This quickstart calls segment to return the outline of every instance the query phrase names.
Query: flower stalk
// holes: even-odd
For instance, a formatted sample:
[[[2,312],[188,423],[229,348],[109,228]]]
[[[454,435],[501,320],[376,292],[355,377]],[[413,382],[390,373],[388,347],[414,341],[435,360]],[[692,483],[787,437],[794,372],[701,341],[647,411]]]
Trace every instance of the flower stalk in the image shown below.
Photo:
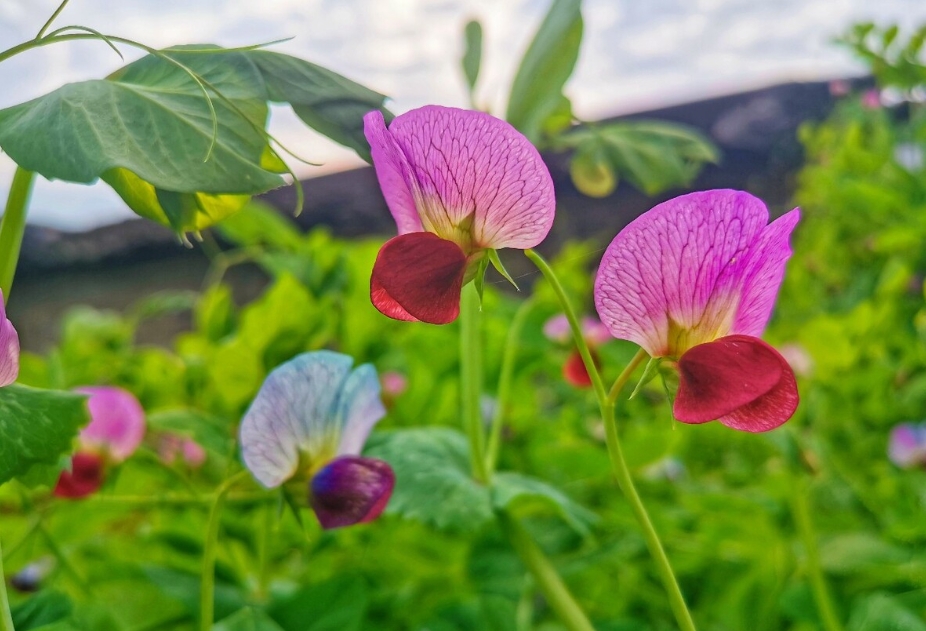
[[[479,297],[474,286],[471,284],[464,288],[461,297],[460,338],[461,402],[462,417],[469,439],[472,470],[474,478],[481,483],[488,483],[490,476],[486,458],[485,437],[480,401],[482,378],[480,322],[481,318]]]
[[[35,177],[35,173],[17,166],[14,175],[0,227],[0,290],[8,301],[17,265],[26,222],[26,217]]]
[[[679,627],[683,631],[696,631],[695,624],[686,604],[673,570],[657,533],[633,481],[623,453],[615,421],[615,412],[617,396],[635,370],[647,356],[646,350],[640,349],[615,382],[609,393],[605,388],[602,378],[593,360],[589,347],[584,339],[579,321],[571,304],[554,272],[545,259],[533,250],[526,250],[525,254],[534,263],[554,289],[569,322],[576,344],[593,384],[606,430],[606,442],[613,472],[623,493],[630,504],[635,517],[641,529]]]
[[[215,565],[221,511],[224,505],[225,499],[232,487],[238,482],[249,475],[248,471],[240,471],[223,482],[215,492],[213,502],[209,512],[203,553],[200,598],[200,631],[207,631],[212,629],[214,618]]]
[[[6,580],[3,568],[2,557],[2,548],[0,548],[0,631],[15,631],[14,624],[12,618],[6,584]]]

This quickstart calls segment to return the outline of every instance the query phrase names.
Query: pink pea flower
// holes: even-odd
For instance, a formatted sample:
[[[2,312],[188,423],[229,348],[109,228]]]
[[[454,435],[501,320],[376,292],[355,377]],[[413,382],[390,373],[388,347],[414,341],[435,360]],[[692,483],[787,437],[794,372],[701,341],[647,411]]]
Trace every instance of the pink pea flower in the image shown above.
[[[240,428],[240,441],[244,463],[258,482],[270,489],[289,482],[308,485],[308,501],[323,528],[329,529],[371,521],[380,515],[390,498],[395,482],[394,472],[386,462],[359,455],[370,431],[386,412],[380,399],[380,386],[375,369],[367,363],[352,370],[353,360],[349,356],[329,351],[315,351],[300,355],[272,371],[263,384],[243,419]]]
[[[582,318],[580,325],[582,333],[596,366],[600,366],[600,360],[596,348],[605,342],[611,339],[610,333],[599,319],[587,316]],[[592,380],[577,348],[574,346],[562,368],[564,379],[570,384],[578,388],[588,388],[592,386]],[[572,339],[572,332],[565,314],[560,314],[549,319],[545,324],[543,328],[544,335],[552,341],[564,344],[570,343]]]
[[[90,395],[87,403],[92,421],[80,432],[78,439],[79,448],[72,460],[72,469],[61,473],[54,492],[56,496],[74,499],[85,497],[99,489],[105,477],[105,471],[108,465],[120,463],[132,455],[141,443],[145,433],[145,413],[137,399],[130,393],[120,388],[108,386],[75,388],[77,392]]]
[[[748,193],[729,190],[714,190],[684,195],[660,204],[633,221],[615,237],[604,255],[595,283],[595,300],[599,315],[613,336],[637,343],[653,357],[664,357],[677,362],[680,383],[673,409],[676,419],[690,424],[717,420],[730,427],[754,433],[779,427],[794,414],[799,398],[793,371],[781,354],[759,338],[770,317],[790,252],[789,237],[800,216],[797,208],[769,224],[766,205]]]
[[[864,108],[873,110],[881,108],[882,104],[880,92],[876,89],[872,88],[864,91],[861,96],[861,103]]]
[[[5,306],[2,291],[0,291],[0,387],[6,386],[15,382],[18,376],[20,348],[18,335],[10,320],[6,318]]]
[[[204,464],[207,456],[203,447],[193,439],[170,433],[162,434],[158,442],[158,454],[161,461],[168,465],[172,465],[177,460],[178,456],[182,458],[183,462],[191,468],[198,468]]]
[[[888,447],[888,458],[897,466],[905,469],[917,467],[926,467],[926,423],[903,423],[896,426],[891,430]]]
[[[426,106],[396,117],[387,128],[382,113],[376,110],[365,115],[365,134],[370,144],[375,170],[388,205],[397,225],[399,235],[386,243],[379,252],[371,277],[371,301],[380,312],[394,319],[442,324],[452,322],[458,316],[461,287],[475,276],[479,262],[490,249],[509,248],[527,249],[538,245],[549,232],[554,218],[555,203],[552,179],[536,148],[509,124],[484,113],[437,106]]]

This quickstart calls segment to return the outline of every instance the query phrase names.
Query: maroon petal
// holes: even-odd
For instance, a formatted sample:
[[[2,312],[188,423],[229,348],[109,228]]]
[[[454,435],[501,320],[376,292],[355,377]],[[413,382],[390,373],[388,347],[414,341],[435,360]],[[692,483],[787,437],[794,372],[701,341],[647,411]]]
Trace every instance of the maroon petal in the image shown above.
[[[458,316],[460,297],[466,265],[466,256],[460,247],[454,243],[427,232],[416,232],[398,236],[385,243],[378,254],[371,277],[371,299],[375,307],[383,314],[395,319],[407,321],[421,321],[434,324],[444,324],[452,322]]]
[[[772,347],[758,338],[742,335],[733,335],[691,348],[678,360],[680,383],[673,411],[678,420],[688,423],[702,423],[715,419],[732,428],[754,432],[766,431],[781,425],[793,415],[799,400],[793,371],[781,355]]]
[[[85,497],[93,493],[99,489],[103,481],[103,461],[98,455],[87,452],[78,452],[72,459],[72,466],[71,471],[65,471],[61,473],[53,493],[58,497],[77,499]]]
[[[395,476],[391,467],[382,460],[353,456],[342,456],[332,461],[316,473],[310,484],[309,502],[323,528],[330,529],[371,521],[380,515],[388,502],[395,484]]]
[[[563,376],[567,383],[578,388],[588,388],[592,386],[592,381],[579,351],[575,349],[570,354],[563,366]],[[595,351],[590,349],[595,366],[601,365]]]

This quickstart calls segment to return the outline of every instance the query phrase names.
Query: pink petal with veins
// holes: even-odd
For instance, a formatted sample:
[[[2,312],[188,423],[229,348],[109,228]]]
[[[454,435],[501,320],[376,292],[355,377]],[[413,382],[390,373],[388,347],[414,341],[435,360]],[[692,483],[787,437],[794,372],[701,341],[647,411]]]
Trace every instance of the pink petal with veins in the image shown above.
[[[145,434],[145,413],[135,396],[121,388],[106,386],[97,387],[79,387],[75,391],[90,395],[87,403],[92,421],[80,432],[79,441],[83,446],[106,451],[113,461],[120,462],[128,458],[139,446]]]

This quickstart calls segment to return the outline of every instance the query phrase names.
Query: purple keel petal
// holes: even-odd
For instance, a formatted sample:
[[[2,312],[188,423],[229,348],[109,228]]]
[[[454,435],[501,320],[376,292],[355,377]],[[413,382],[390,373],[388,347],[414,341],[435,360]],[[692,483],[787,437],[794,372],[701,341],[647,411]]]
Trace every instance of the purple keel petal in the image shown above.
[[[437,106],[426,106],[396,117],[383,134],[380,114],[373,112],[367,115],[367,136],[371,143],[377,174],[401,233],[414,230],[408,207],[411,197],[420,219],[420,228],[457,243],[469,254],[474,249],[511,247],[525,249],[539,245],[552,226],[555,204],[552,179],[538,152],[528,140],[507,123],[484,113]],[[400,185],[398,175],[403,176],[405,187]]]
[[[891,429],[888,448],[888,458],[897,466],[903,468],[909,468],[917,466],[926,466],[926,424],[920,423],[903,423]]]
[[[715,190],[684,195],[658,205],[632,222],[614,238],[603,257],[595,283],[596,306],[601,319],[615,337],[636,342],[653,356],[678,357],[689,348],[735,332],[734,326],[739,321],[754,334],[755,324],[768,317],[787,256],[780,251],[797,217],[792,214],[767,228],[768,211],[761,201],[743,191]],[[737,317],[744,292],[748,292],[743,318]]]
[[[371,521],[380,515],[388,502],[395,484],[395,474],[386,462],[380,460],[355,456],[345,456],[336,459],[319,471],[312,479],[310,487],[309,502],[316,514],[323,528],[330,529]]]
[[[20,347],[18,335],[10,320],[6,319],[5,307],[2,292],[0,292],[0,387],[12,384],[18,378]]]
[[[83,446],[105,451],[113,461],[120,462],[128,458],[138,448],[145,434],[145,412],[135,396],[121,388],[104,386],[98,387],[79,387],[75,391],[90,395],[87,403],[92,421],[80,432],[79,441]]]

